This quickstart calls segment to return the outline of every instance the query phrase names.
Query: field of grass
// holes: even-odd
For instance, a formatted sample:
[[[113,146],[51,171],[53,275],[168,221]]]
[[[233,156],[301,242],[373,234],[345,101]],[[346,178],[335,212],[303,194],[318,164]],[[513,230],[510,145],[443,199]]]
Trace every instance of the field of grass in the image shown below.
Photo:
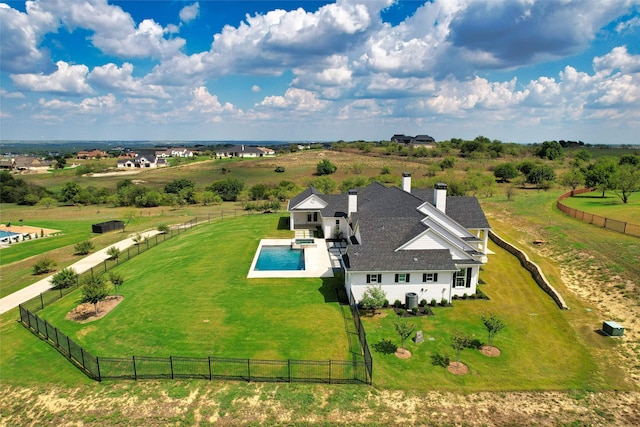
[[[125,300],[104,318],[94,322],[81,324],[65,319],[65,315],[79,303],[79,291],[42,311],[42,315],[92,353],[101,356],[126,356],[130,355],[163,356],[169,355],[202,357],[211,356],[283,360],[292,359],[346,360],[349,356],[349,348],[341,310],[336,300],[337,279],[246,279],[247,273],[260,239],[264,237],[292,237],[291,230],[277,230],[279,215],[261,215],[207,225],[179,236],[116,268],[126,279],[120,290]]]
[[[605,196],[603,199],[601,191],[594,191],[567,198],[562,201],[564,205],[573,208],[597,215],[622,221],[640,225],[640,194],[636,193],[631,195],[627,204],[624,204],[620,198],[612,192],[605,192]]]

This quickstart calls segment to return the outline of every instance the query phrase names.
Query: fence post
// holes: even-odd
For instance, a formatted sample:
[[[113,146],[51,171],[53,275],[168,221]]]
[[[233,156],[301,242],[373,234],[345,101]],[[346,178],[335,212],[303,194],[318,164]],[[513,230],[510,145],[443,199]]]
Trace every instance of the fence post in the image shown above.
[[[171,374],[171,378],[174,379],[174,375],[173,366],[172,356],[170,354],[169,360],[170,358],[170,366]]]
[[[211,361],[211,358],[212,357],[208,356],[208,361],[209,377],[210,382],[212,379]]]
[[[79,346],[81,351],[81,353],[82,365],[85,370],[87,370],[86,368],[84,354],[84,350],[83,348]]]
[[[250,363],[250,359],[247,359],[247,369],[248,377],[248,381],[251,382],[251,374]]]
[[[99,363],[99,358],[100,357],[96,356],[96,360],[97,374],[97,379],[100,383],[101,381],[101,375]]]
[[[333,383],[332,382],[332,361],[330,358],[329,363],[329,376],[328,374],[329,380],[329,384]]]
[[[287,359],[288,365],[288,382],[291,383],[291,360],[289,359]]]
[[[138,381],[137,380],[137,373],[135,360],[135,356],[133,354],[132,358],[134,374],[134,380]]]
[[[44,309],[43,295],[44,294],[40,293],[41,309]]]

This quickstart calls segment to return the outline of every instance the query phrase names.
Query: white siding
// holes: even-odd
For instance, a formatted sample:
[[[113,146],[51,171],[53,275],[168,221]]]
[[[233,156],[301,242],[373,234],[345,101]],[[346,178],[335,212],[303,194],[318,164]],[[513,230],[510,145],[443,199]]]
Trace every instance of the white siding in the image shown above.
[[[345,278],[345,286],[347,292],[351,289],[357,302],[361,300],[367,288],[372,285],[380,284],[388,299],[391,305],[396,300],[400,300],[404,305],[405,301],[405,293],[412,292],[418,294],[418,301],[425,300],[429,303],[434,298],[438,303],[445,297],[449,302],[451,295],[452,272],[438,272],[438,281],[423,283],[422,281],[424,271],[415,271],[411,272],[399,272],[402,273],[410,273],[410,283],[395,283],[395,276],[396,272],[388,272],[382,273],[382,283],[366,283],[367,272],[351,272]],[[475,287],[473,287],[473,292],[466,290],[468,294],[475,293]],[[377,274],[375,271],[369,274]]]

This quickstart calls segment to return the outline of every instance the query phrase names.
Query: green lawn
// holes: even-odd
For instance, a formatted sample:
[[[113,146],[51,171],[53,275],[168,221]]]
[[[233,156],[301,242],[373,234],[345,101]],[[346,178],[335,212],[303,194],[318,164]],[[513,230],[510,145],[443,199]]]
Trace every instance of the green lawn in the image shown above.
[[[480,286],[491,300],[456,300],[451,308],[435,307],[435,316],[415,318],[411,320],[424,334],[425,342],[418,345],[407,339],[406,347],[414,355],[409,359],[399,359],[395,355],[379,353],[372,348],[374,356],[374,383],[383,388],[430,390],[434,389],[456,391],[503,390],[532,390],[602,388],[613,388],[624,376],[621,370],[614,368],[605,375],[597,373],[597,361],[580,341],[567,320],[571,313],[560,309],[535,283],[527,271],[521,268],[517,259],[491,243],[490,248],[494,253],[481,273],[481,278],[486,284]],[[493,358],[484,356],[477,350],[467,349],[462,352],[461,361],[469,366],[470,374],[463,376],[452,375],[444,367],[432,365],[431,356],[437,353],[450,356],[455,361],[455,352],[450,346],[452,333],[459,331],[487,343],[487,333],[479,317],[486,312],[494,312],[505,321],[506,327],[495,337],[494,344],[502,350],[501,356]],[[400,346],[400,339],[393,326],[394,311],[385,310],[383,317],[363,318],[370,346],[386,338]],[[603,345],[614,346],[607,338],[599,337]]]
[[[43,310],[40,314],[95,355],[115,357],[135,355],[144,356],[186,356],[201,357],[212,356],[269,359],[296,359],[345,360],[349,358],[348,342],[341,310],[335,298],[336,279],[246,279],[248,270],[260,239],[264,237],[291,237],[291,230],[277,230],[280,215],[258,215],[239,220],[229,220],[192,230],[139,256],[117,268],[126,280],[120,290],[125,300],[105,317],[92,323],[80,324],[64,319],[65,315],[78,304],[80,296],[78,292]]]
[[[627,204],[624,204],[620,198],[612,192],[605,192],[605,196],[603,199],[601,190],[578,195],[564,199],[562,202],[567,206],[597,215],[640,225],[640,194],[636,193],[631,194]]]

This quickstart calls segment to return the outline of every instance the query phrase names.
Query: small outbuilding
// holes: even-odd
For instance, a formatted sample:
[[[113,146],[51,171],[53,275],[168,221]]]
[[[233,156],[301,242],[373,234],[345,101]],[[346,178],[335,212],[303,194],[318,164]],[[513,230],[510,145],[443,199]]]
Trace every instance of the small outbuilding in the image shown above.
[[[92,226],[92,232],[100,234],[113,231],[120,230],[124,230],[124,222],[117,220],[107,221],[102,223],[94,224]]]
[[[606,335],[613,336],[623,336],[624,334],[624,327],[616,322],[612,321],[607,321],[603,322],[602,330]]]

